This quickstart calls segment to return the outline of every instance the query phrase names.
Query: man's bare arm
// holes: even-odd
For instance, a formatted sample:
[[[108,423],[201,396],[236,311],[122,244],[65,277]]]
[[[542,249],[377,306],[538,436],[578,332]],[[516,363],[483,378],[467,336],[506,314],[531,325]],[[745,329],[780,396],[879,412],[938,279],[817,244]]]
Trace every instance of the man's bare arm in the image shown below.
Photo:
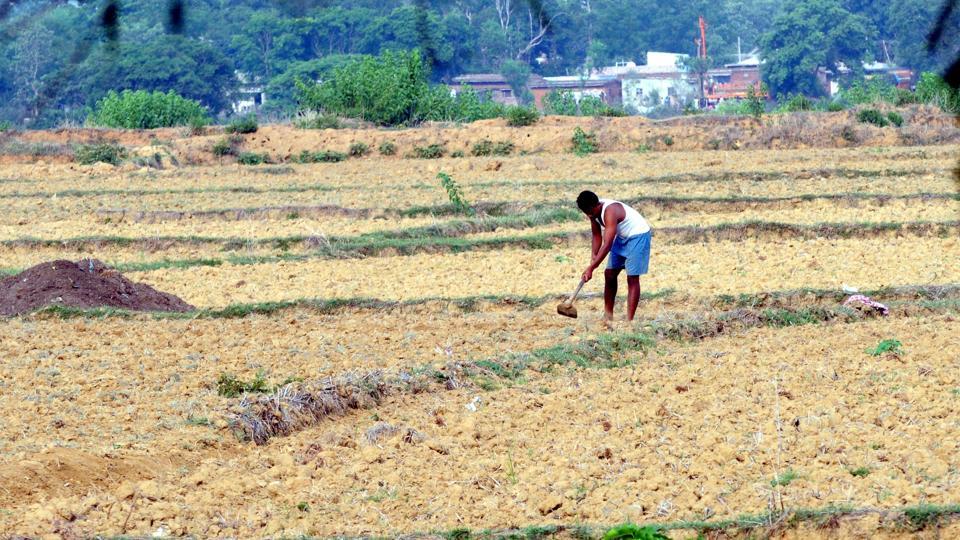
[[[612,204],[607,207],[603,217],[604,221],[604,227],[602,241],[601,245],[593,257],[590,264],[584,272],[582,277],[585,281],[589,281],[592,277],[592,272],[601,264],[608,254],[616,237],[616,230],[618,223],[626,217],[625,212],[621,204]]]
[[[589,218],[591,224],[592,234],[591,257],[595,257],[602,243],[601,229],[599,225],[595,219]]]

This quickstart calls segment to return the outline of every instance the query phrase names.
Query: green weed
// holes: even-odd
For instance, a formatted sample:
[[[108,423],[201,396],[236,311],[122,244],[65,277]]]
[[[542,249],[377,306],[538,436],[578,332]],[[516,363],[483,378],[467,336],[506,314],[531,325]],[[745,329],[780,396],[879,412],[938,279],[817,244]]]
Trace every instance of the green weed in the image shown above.
[[[269,393],[271,390],[266,380],[262,371],[258,371],[254,379],[249,382],[245,382],[228,373],[222,373],[217,381],[217,394],[224,397],[235,397],[247,393]]]
[[[425,147],[415,146],[413,150],[413,157],[420,159],[439,159],[447,152],[443,144],[431,144]]]
[[[365,155],[369,152],[369,147],[366,143],[360,142],[354,142],[349,147],[349,155],[355,157],[361,157]]]
[[[461,188],[452,177],[445,173],[441,172],[437,176],[446,192],[449,200],[457,212],[469,215],[473,215],[474,211],[464,198]]]
[[[870,348],[865,351],[872,356],[880,356],[885,354],[889,354],[895,356],[899,356],[903,353],[902,344],[898,339],[886,339],[879,342],[877,346]]]
[[[596,134],[593,132],[584,132],[579,126],[575,128],[572,140],[572,149],[575,155],[582,157],[599,151]]]
[[[867,467],[859,467],[854,469],[849,470],[850,474],[855,477],[859,477],[862,478],[868,476],[872,471]]]
[[[112,165],[119,165],[127,156],[127,152],[125,148],[119,145],[111,143],[103,143],[99,144],[82,144],[77,146],[75,150],[75,158],[78,164],[89,165],[100,162],[108,163]]]
[[[769,482],[772,487],[780,486],[784,487],[788,486],[792,481],[796,480],[799,476],[796,472],[791,469],[789,469],[782,473]]]
[[[393,142],[389,141],[384,141],[379,145],[378,150],[381,155],[390,156],[395,155],[396,151],[396,146]]]
[[[229,124],[224,129],[224,133],[231,133],[244,134],[255,133],[258,129],[258,122],[256,116],[251,114],[251,115],[236,119]]]
[[[651,526],[643,526],[627,523],[609,529],[603,536],[603,540],[670,540],[669,537],[665,536],[660,530]]]

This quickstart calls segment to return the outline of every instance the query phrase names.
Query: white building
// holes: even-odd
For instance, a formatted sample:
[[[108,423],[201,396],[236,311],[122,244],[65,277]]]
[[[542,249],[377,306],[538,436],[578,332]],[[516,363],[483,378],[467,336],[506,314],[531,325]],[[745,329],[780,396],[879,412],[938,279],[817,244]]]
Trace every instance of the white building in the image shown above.
[[[647,63],[639,66],[631,62],[626,62],[601,70],[605,73],[616,73],[622,82],[622,103],[626,110],[641,114],[647,114],[660,107],[670,107],[678,110],[689,104],[697,102],[697,86],[692,76],[683,69],[682,62],[688,55],[677,53],[651,51],[647,53]]]

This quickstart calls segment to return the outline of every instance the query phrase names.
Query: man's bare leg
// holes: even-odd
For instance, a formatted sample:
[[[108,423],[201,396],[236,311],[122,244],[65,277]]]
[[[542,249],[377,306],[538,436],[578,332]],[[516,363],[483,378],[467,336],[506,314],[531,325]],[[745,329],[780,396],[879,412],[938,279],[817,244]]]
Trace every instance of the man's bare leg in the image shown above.
[[[604,290],[605,320],[609,322],[613,320],[613,311],[618,288],[618,284],[617,279],[621,269],[606,269],[604,272],[605,283]]]
[[[627,277],[628,290],[627,299],[627,321],[633,321],[640,297],[641,293],[639,280],[639,276],[628,276]]]

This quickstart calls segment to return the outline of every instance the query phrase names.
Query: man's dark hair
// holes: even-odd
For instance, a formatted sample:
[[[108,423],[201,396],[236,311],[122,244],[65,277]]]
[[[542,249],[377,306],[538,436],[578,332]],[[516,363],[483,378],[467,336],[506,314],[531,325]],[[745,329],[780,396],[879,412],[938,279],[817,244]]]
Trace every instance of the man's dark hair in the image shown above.
[[[578,208],[585,213],[590,213],[599,203],[599,197],[591,191],[582,191],[578,196],[576,201]]]

